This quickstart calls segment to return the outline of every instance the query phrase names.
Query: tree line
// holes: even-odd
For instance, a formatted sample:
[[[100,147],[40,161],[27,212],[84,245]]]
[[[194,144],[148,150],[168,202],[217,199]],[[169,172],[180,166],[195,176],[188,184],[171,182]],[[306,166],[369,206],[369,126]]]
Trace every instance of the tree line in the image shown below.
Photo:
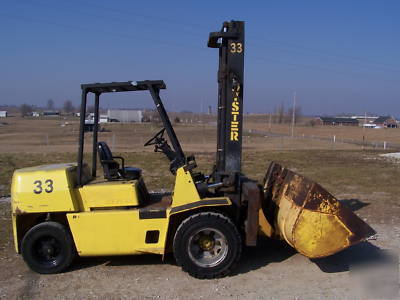
[[[287,123],[291,123],[293,119],[293,115],[294,117],[294,122],[297,123],[301,120],[302,116],[302,110],[300,106],[296,106],[295,108],[291,107],[286,110],[283,101],[280,105],[275,108],[275,112],[271,115],[272,120],[270,120],[274,123],[280,124]]]
[[[30,105],[25,103],[21,105],[20,104],[19,110],[22,116],[28,116],[32,115],[32,112],[36,110],[44,110],[40,109],[33,105]],[[76,109],[73,104],[71,100],[65,100],[61,109],[64,113],[72,113],[76,111]],[[56,109],[54,101],[52,99],[48,99],[46,105],[44,109],[46,110],[52,111]]]

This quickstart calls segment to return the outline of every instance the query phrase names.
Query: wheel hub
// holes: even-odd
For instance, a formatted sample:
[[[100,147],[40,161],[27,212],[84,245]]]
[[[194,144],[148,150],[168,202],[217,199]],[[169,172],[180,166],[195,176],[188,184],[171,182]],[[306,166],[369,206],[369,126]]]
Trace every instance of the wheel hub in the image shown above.
[[[200,247],[204,250],[210,251],[214,247],[215,243],[214,239],[212,237],[206,236],[202,236],[199,241],[199,243]]]
[[[33,248],[34,254],[33,254],[40,263],[45,264],[53,264],[57,258],[60,252],[60,246],[58,242],[52,237],[44,237],[37,241]]]
[[[54,248],[51,244],[47,243],[45,243],[42,248],[43,253],[48,256],[52,256],[54,253]]]
[[[226,258],[228,251],[228,244],[225,235],[220,231],[215,228],[201,228],[194,232],[189,239],[188,244],[188,252],[189,256],[196,265],[203,267],[213,267],[218,265],[222,261]]]

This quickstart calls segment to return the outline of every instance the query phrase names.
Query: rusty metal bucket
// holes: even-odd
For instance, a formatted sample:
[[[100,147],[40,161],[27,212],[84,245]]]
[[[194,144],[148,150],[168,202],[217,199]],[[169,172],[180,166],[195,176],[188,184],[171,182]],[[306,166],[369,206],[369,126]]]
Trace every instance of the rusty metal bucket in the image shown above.
[[[269,167],[264,180],[264,197],[259,214],[260,229],[266,228],[263,232],[269,236],[283,239],[299,252],[310,258],[315,258],[328,256],[366,239],[376,233],[373,229],[349,209],[342,204],[333,196],[318,184],[278,164],[273,162]],[[261,226],[269,222],[270,226]]]

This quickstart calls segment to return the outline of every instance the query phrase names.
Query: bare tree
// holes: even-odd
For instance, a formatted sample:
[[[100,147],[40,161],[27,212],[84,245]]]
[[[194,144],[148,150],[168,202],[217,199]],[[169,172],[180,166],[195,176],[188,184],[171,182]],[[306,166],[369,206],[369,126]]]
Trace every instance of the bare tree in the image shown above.
[[[277,123],[281,124],[282,123],[284,122],[285,116],[285,111],[284,102],[282,101],[280,105],[277,109]]]
[[[87,107],[87,113],[94,113],[95,111],[95,107],[92,105],[91,105]]]
[[[73,105],[71,100],[66,100],[64,103],[63,108],[66,113],[70,113],[74,111],[75,109]]]
[[[294,119],[296,125],[300,120],[302,116],[301,106],[296,106],[295,108],[294,115]],[[293,108],[289,108],[287,113],[286,116],[286,121],[289,123],[293,115]]]
[[[24,104],[21,105],[19,109],[21,114],[22,117],[23,115],[23,117],[31,115],[32,111],[32,106],[24,103]]]
[[[54,108],[54,101],[52,99],[48,99],[47,102],[46,108],[49,110],[53,110]]]
[[[151,122],[158,125],[161,124],[161,120],[159,115],[157,111],[155,110],[154,109],[150,117]]]

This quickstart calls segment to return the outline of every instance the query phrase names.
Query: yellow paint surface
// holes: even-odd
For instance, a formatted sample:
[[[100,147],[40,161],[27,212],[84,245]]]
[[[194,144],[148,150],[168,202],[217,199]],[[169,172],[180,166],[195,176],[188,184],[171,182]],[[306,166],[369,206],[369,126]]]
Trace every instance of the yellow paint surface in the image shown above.
[[[16,170],[13,175],[11,191],[13,212],[20,213],[50,212],[73,211],[78,211],[78,204],[74,193],[73,192],[74,179],[76,176],[76,164],[58,164],[54,165],[48,165]]]
[[[137,206],[139,205],[138,180],[133,180],[131,181],[113,181],[95,182],[87,184],[80,188],[79,189],[79,193],[82,203],[84,211],[89,211],[94,208],[104,208],[128,206]]]
[[[172,207],[178,206],[194,202],[200,201],[201,199],[199,195],[192,177],[189,171],[185,171],[183,167],[182,167],[177,170],[177,175],[175,181],[173,196],[173,200]]]
[[[97,211],[67,214],[68,220],[77,250],[80,256],[113,255],[119,255],[147,253],[163,254],[165,241],[169,220],[168,218],[158,219],[139,219],[139,212],[136,208],[129,210],[115,210]],[[159,230],[159,238],[157,243],[145,244],[146,234],[150,230]]]

